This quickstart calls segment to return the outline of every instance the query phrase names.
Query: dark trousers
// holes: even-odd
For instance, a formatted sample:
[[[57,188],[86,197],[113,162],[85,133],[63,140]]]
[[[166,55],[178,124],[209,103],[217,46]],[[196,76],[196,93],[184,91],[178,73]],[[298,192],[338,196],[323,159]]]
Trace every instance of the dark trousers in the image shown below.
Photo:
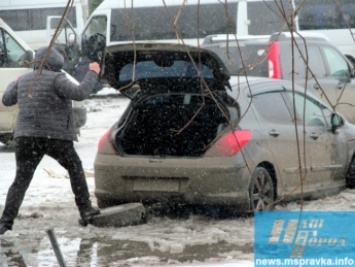
[[[17,166],[15,179],[10,187],[6,198],[5,207],[2,215],[1,222],[9,227],[12,227],[14,220],[17,216],[22,203],[35,171],[37,167],[45,154],[53,158],[68,171],[70,177],[71,187],[75,197],[75,201],[79,211],[84,210],[91,207],[91,203],[88,189],[81,161],[74,148],[73,141],[55,139],[51,139],[39,137],[17,137],[16,142],[15,153]]]

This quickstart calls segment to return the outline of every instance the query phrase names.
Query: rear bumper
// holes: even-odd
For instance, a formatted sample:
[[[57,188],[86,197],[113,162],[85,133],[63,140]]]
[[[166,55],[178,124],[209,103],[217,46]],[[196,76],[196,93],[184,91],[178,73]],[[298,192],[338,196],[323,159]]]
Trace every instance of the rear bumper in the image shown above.
[[[167,160],[137,159],[122,158],[115,155],[97,155],[95,162],[95,194],[97,198],[105,200],[112,200],[124,202],[177,202],[182,204],[205,205],[226,205],[236,207],[241,210],[247,211],[250,207],[249,195],[248,190],[250,176],[245,164],[236,164],[231,158],[229,163],[216,162],[216,158]]]

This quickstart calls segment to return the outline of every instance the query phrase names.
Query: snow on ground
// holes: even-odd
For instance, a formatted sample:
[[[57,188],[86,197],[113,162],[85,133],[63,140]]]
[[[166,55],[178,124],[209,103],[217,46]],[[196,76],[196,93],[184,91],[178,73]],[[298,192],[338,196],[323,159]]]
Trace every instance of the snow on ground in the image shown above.
[[[252,217],[214,218],[202,215],[192,215],[187,218],[153,217],[146,224],[117,228],[96,228],[92,226],[80,227],[77,222],[78,216],[66,171],[56,162],[49,157],[45,157],[39,165],[20,212],[19,217],[15,222],[13,231],[7,232],[5,236],[0,238],[0,266],[59,266],[45,230],[53,228],[67,266],[133,266],[137,267],[148,266],[192,266],[217,267],[253,266],[253,258],[254,222]],[[80,139],[75,146],[82,160],[93,202],[95,205],[93,167],[98,140],[119,117],[129,101],[123,98],[86,99],[88,114],[87,124],[82,128]],[[304,202],[304,210],[355,210],[355,195],[354,190],[345,190],[339,194],[322,199]],[[15,172],[14,149],[0,145],[0,212],[2,212],[5,201],[7,190],[13,180]],[[276,208],[282,210],[300,210],[300,205],[294,202]]]
[[[247,236],[242,237],[245,229],[249,232],[248,236],[252,236],[252,221],[242,220],[233,226],[233,220],[220,221],[197,216],[193,216],[187,219],[155,218],[146,224],[121,228],[98,229],[91,226],[84,228],[77,225],[78,216],[66,171],[56,161],[46,156],[38,167],[30,187],[28,190],[18,218],[15,222],[13,231],[8,232],[1,238],[0,257],[0,266],[8,266],[12,264],[20,266],[57,266],[57,262],[50,243],[45,231],[50,228],[54,229],[63,255],[68,266],[163,266],[175,264],[179,266],[214,266],[253,266],[251,242]],[[105,132],[119,117],[129,101],[123,98],[86,99],[88,114],[87,124],[81,129],[81,136],[75,146],[82,160],[93,202],[95,205],[93,170],[93,166],[98,140]],[[0,212],[2,212],[5,201],[7,190],[13,181],[15,170],[14,149],[0,145],[1,162],[0,167]],[[246,241],[250,244],[248,254],[240,251]],[[234,244],[241,248],[234,252],[230,248]],[[230,244],[224,244],[223,238],[228,236]],[[217,248],[221,245],[227,247],[219,253]],[[239,230],[241,223],[246,225]],[[193,249],[201,249],[202,253]],[[212,249],[204,252],[205,248]]]

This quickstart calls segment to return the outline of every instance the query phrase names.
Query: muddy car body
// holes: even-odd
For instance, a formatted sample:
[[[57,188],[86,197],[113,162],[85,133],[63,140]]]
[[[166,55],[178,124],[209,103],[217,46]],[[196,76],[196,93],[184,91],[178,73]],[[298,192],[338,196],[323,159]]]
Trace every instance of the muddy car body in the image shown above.
[[[338,191],[345,187],[345,178],[354,150],[354,143],[347,141],[355,135],[354,126],[311,96],[307,96],[311,104],[319,110],[314,119],[317,124],[308,126],[309,136],[305,136],[307,166],[303,166],[308,176],[302,188],[300,182],[298,154],[304,155],[302,148],[298,151],[291,97],[292,87],[289,82],[266,79],[257,79],[242,83],[236,77],[230,78],[225,66],[213,52],[199,48],[172,44],[141,44],[137,43],[107,47],[104,57],[102,74],[111,86],[131,97],[131,101],[124,113],[100,140],[95,161],[95,195],[101,208],[123,203],[132,202],[227,206],[239,211],[251,211],[257,209],[269,209],[277,198],[288,195],[292,198],[299,198],[301,194],[308,197]],[[271,105],[273,111],[280,109],[287,113],[270,120],[260,115]],[[271,93],[283,102],[264,102],[264,95],[269,99]],[[303,131],[301,118],[299,124],[299,134]],[[298,95],[304,98],[304,94],[296,88]],[[339,159],[332,164],[333,159],[340,155]],[[317,153],[323,153],[318,160]]]

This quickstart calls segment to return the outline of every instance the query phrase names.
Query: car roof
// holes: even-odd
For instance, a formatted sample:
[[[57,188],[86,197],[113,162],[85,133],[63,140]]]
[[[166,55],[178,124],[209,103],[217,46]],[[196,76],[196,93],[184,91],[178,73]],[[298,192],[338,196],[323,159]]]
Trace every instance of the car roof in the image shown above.
[[[283,41],[288,40],[292,37],[298,39],[304,38],[309,41],[313,41],[330,42],[330,39],[325,35],[321,33],[315,33],[305,32],[299,31],[298,33],[282,32],[276,32],[270,35],[247,35],[241,36],[233,34],[227,34],[209,35],[205,37],[203,41],[202,46],[206,46],[211,45],[224,43],[228,41],[228,42],[255,43],[265,43],[273,41]]]
[[[216,34],[214,35],[209,35],[205,37],[203,41],[202,46],[211,45],[209,44],[225,43],[226,41],[233,42],[237,42],[235,41],[242,42],[268,42],[270,38],[270,35],[249,35],[241,36],[233,34]]]
[[[129,1],[107,0],[106,0],[101,3],[97,9],[98,10],[104,9],[121,8],[131,8],[132,4],[132,2],[134,7],[143,7],[143,8],[159,6],[164,6],[165,4],[168,6],[181,6],[181,2],[180,1],[172,0],[165,0],[164,2],[160,0],[149,0],[151,1],[143,0],[136,0],[133,2]],[[200,1],[198,0],[188,0],[190,1],[186,1],[185,5],[196,5],[200,3]],[[204,4],[213,4],[217,2],[214,0],[204,0]],[[268,0],[266,1],[270,1],[272,0]]]
[[[270,41],[274,41],[276,40],[281,41],[288,40],[293,37],[293,38],[300,39],[306,39],[309,41],[316,41],[331,42],[329,38],[325,35],[321,33],[311,32],[305,32],[299,31],[299,32],[291,34],[291,32],[289,32],[275,33],[270,36]]]
[[[250,76],[249,77],[241,76],[240,77],[232,76],[230,82],[233,90],[245,90],[245,89],[249,90],[252,95],[260,94],[273,91],[289,91],[293,90],[300,93],[305,94],[305,90],[299,85],[291,83],[293,81],[285,80]],[[327,105],[310,92],[308,90],[306,94],[316,99],[321,103]]]

